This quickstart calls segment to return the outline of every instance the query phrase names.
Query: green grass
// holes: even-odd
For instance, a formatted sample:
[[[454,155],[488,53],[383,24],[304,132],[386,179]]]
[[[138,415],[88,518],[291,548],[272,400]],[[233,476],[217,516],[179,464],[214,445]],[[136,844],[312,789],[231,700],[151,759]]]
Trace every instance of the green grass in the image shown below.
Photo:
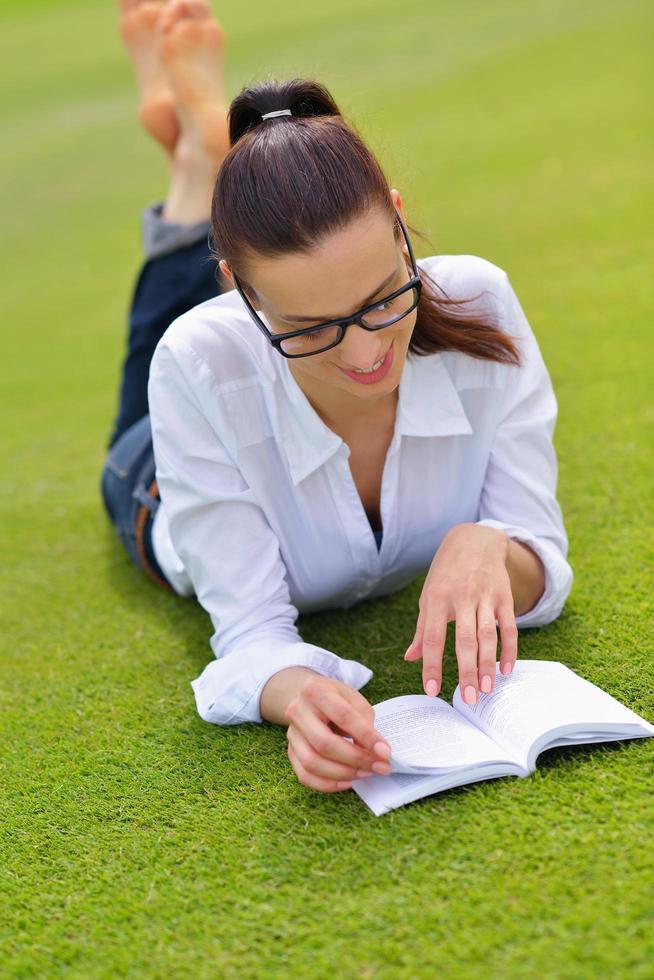
[[[0,973],[3,977],[557,977],[654,977],[652,747],[648,741],[548,752],[529,780],[502,779],[432,797],[375,819],[353,793],[324,795],[300,786],[287,760],[285,730],[274,726],[211,727],[197,716],[189,682],[210,659],[208,618],[196,603],[163,594],[128,563],[101,509],[97,484],[112,414],[130,292],[140,259],[138,209],[165,193],[166,166],[136,126],[130,70],[118,42],[112,3],[5,0],[0,28],[2,356],[2,618],[0,892]],[[374,146],[404,197],[410,220],[431,235],[423,254],[469,252],[505,267],[539,339],[559,400],[559,496],[568,530],[575,585],[561,618],[546,628],[521,632],[521,655],[562,660],[648,718],[654,719],[652,584],[654,568],[652,269],[651,4],[550,0],[398,4],[336,0],[316,9],[290,2],[241,4],[228,0],[219,12],[229,34],[229,93],[262,74],[309,74],[325,81]],[[299,620],[303,637],[371,665],[376,677],[363,691],[371,701],[420,689],[420,667],[400,659],[415,626],[421,579],[390,598]],[[456,672],[450,635],[444,694],[452,693]]]

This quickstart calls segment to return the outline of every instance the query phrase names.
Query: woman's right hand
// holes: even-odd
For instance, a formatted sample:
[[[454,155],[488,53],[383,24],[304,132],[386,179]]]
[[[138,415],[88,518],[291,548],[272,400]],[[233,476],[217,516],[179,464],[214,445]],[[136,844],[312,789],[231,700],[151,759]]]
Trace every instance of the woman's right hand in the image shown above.
[[[343,682],[317,674],[304,681],[297,695],[288,703],[285,713],[287,723],[288,756],[300,782],[304,785],[325,792],[335,792],[350,788],[352,780],[376,773],[384,774],[390,771],[388,759],[392,751],[385,739],[374,727],[374,709],[361,693]]]

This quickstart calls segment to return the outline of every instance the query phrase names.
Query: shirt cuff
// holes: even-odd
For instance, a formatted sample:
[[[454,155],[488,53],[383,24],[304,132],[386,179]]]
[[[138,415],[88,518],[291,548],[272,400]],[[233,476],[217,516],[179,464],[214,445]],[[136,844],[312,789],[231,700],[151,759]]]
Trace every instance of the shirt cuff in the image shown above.
[[[544,567],[545,577],[545,587],[543,593],[535,606],[530,610],[516,617],[516,627],[537,627],[549,624],[559,616],[572,587],[573,575],[571,566],[558,548],[548,540],[536,537],[526,529],[492,519],[484,519],[477,522],[477,524],[502,530],[512,539],[522,542],[527,545],[540,557]]]
[[[373,670],[355,661],[341,658],[332,652],[305,642],[292,643],[263,639],[250,643],[208,664],[200,675],[191,682],[195,696],[198,713],[204,720],[215,724],[224,725],[264,721],[260,711],[260,696],[264,686],[273,675],[283,669],[294,666],[307,667],[325,676],[335,678],[358,690],[372,678]]]
[[[165,221],[161,217],[164,203],[160,202],[148,206],[143,209],[141,217],[142,239],[144,252],[148,259],[156,258],[193,244],[207,237],[210,229],[210,220],[206,219],[192,224]]]

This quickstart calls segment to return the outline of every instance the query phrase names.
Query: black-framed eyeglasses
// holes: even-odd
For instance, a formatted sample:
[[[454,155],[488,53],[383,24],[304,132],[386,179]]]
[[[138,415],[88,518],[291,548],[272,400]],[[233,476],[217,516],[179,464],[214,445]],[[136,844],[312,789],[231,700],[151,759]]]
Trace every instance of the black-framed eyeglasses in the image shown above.
[[[310,327],[286,333],[273,333],[269,331],[248,300],[237,277],[233,274],[233,282],[251,317],[273,346],[286,358],[295,358],[309,356],[326,351],[341,342],[348,327],[355,323],[367,330],[374,331],[390,326],[409,314],[418,306],[422,285],[408,233],[400,214],[396,208],[396,218],[401,228],[408,248],[413,274],[407,283],[387,296],[368,305],[348,317],[329,321]]]

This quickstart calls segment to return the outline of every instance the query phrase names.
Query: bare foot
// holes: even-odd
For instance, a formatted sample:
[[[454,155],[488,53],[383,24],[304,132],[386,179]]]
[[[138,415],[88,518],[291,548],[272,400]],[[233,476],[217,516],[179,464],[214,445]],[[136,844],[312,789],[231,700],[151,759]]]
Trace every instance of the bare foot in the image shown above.
[[[223,55],[226,33],[214,18],[206,0],[168,0],[158,23],[159,55],[174,97],[180,131],[172,161],[173,167],[171,189],[164,208],[164,217],[168,220],[200,220],[199,215],[208,215],[215,178],[229,147],[229,140],[223,78]]]
[[[214,18],[206,0],[170,0],[165,5],[159,27],[161,60],[167,72],[168,81],[175,97],[182,138],[186,137],[198,139],[206,150],[211,153],[219,165],[229,148],[226,105],[223,77],[223,58],[225,35],[223,28]]]
[[[172,155],[175,148],[180,129],[175,108],[175,100],[159,57],[157,27],[165,7],[163,0],[119,0],[120,14],[120,33],[128,51],[135,73],[140,96],[139,119],[146,130]]]

